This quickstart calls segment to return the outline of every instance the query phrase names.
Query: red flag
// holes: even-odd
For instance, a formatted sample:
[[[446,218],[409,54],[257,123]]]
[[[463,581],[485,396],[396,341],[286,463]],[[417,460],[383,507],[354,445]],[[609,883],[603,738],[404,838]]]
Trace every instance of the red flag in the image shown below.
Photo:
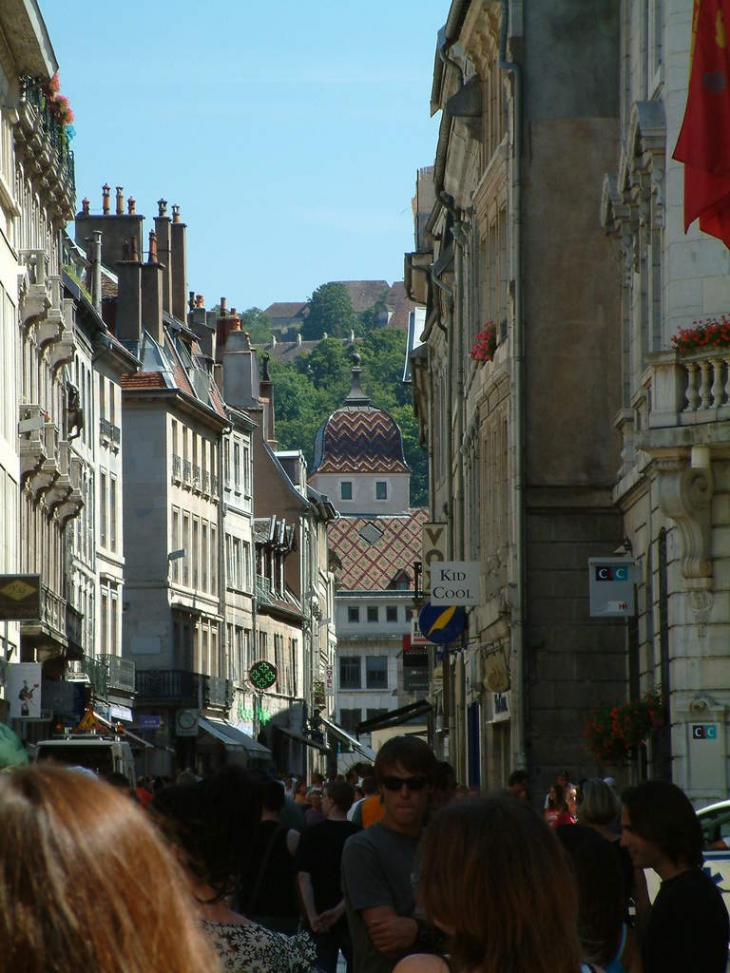
[[[683,123],[673,157],[685,164],[684,220],[686,232],[692,222],[699,217],[701,230],[722,240],[730,249],[730,59],[728,55],[727,31],[730,27],[730,0],[694,0],[692,28],[692,59],[687,103]]]

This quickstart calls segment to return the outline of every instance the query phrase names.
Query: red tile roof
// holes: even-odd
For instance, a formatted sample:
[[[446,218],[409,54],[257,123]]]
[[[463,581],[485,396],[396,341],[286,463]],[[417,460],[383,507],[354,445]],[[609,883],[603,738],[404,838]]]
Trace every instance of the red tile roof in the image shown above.
[[[137,372],[123,376],[121,381],[122,389],[167,388],[163,375],[158,372]]]
[[[426,508],[416,508],[403,515],[368,517],[353,517],[343,516],[328,525],[328,539],[331,552],[337,556],[332,560],[342,566],[335,569],[336,581],[340,588],[346,590],[387,590],[404,571],[408,575],[413,588],[413,562],[421,559],[422,547],[422,527],[429,517]],[[372,544],[366,539],[368,535],[376,539]],[[364,528],[366,537],[360,535]]]

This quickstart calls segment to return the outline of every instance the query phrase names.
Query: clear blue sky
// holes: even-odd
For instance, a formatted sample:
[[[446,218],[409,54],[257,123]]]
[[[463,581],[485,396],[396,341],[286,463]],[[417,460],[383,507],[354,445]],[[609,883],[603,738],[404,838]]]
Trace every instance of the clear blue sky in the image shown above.
[[[151,224],[160,197],[181,205],[181,216],[188,226],[188,288],[202,294],[210,308],[223,296],[237,309],[307,299],[320,283],[348,279],[403,279],[403,253],[413,248],[411,205],[417,169],[434,162],[439,117],[430,118],[430,93],[437,32],[446,20],[451,0],[127,0],[117,3],[89,0],[39,0],[59,64],[62,93],[68,96],[74,113],[77,196],[90,198],[92,212],[101,212],[101,185],[122,186]]]

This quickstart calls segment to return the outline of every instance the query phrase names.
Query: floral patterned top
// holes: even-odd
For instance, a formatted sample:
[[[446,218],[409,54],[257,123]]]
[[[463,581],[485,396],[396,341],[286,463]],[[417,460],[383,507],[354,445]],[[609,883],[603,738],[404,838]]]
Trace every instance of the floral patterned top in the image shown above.
[[[221,970],[225,973],[308,973],[313,967],[316,956],[315,946],[307,933],[302,932],[290,937],[253,923],[245,924],[224,923],[203,921],[204,932],[221,959]]]

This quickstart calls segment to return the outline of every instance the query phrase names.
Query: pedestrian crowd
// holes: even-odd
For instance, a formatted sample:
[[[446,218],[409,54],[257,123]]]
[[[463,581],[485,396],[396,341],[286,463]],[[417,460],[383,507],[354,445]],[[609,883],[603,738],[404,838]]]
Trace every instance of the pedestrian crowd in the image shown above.
[[[231,764],[202,779],[188,772],[175,779],[140,779],[133,788],[120,774],[105,781],[55,763],[31,765],[0,777],[0,973],[324,973],[336,973],[340,955],[351,973],[725,973],[730,928],[721,892],[702,868],[702,831],[689,799],[676,785],[649,780],[618,793],[612,778],[571,783],[568,771],[561,772],[538,807],[530,796],[527,772],[515,770],[503,791],[483,798],[458,784],[451,767],[416,736],[395,736],[382,745],[372,766],[359,766],[343,778],[271,779]],[[644,872],[653,868],[662,882],[652,904]]]

